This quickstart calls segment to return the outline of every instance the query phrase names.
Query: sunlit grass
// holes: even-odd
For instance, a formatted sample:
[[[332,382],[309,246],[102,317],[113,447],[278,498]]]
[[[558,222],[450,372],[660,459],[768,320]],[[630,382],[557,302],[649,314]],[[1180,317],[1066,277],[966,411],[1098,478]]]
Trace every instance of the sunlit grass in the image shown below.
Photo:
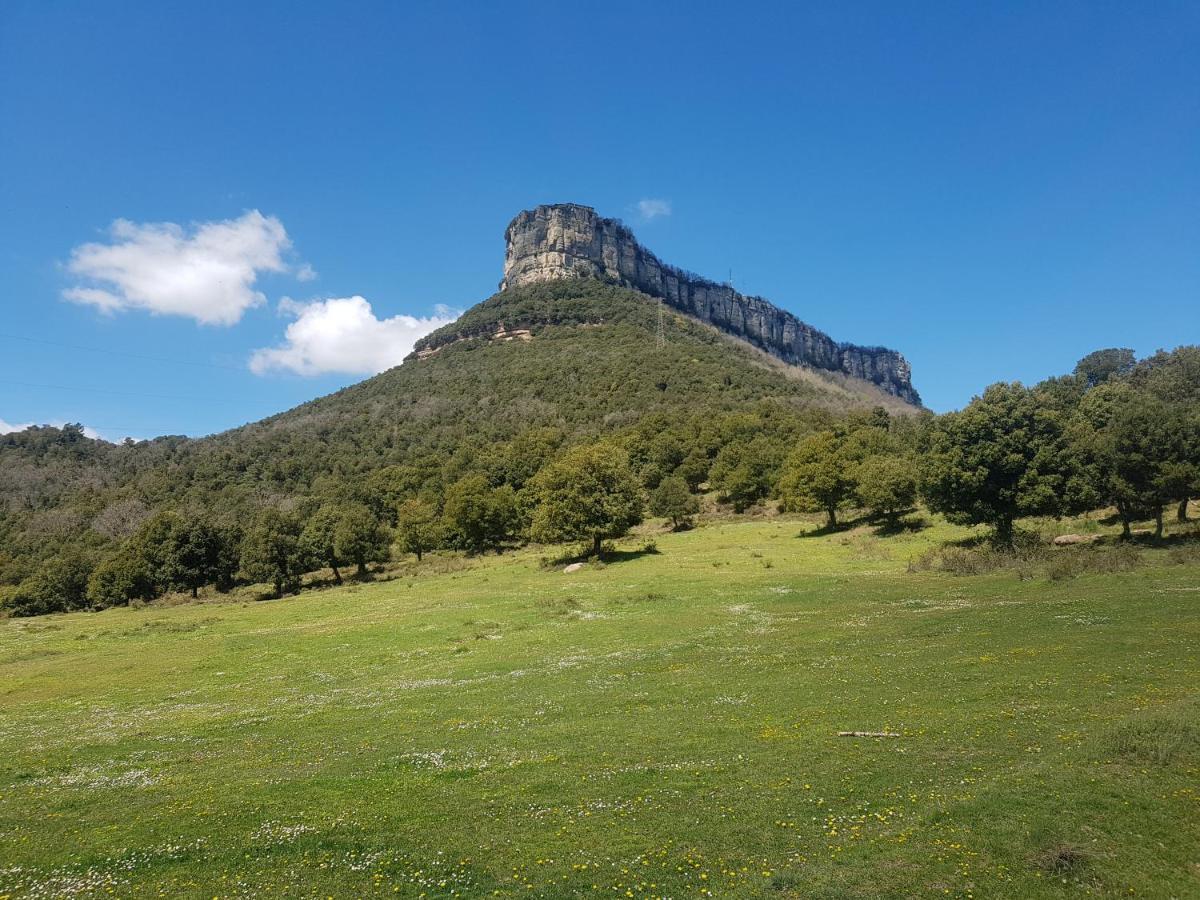
[[[1145,550],[1145,563],[1131,570],[1060,578],[1003,570],[975,577],[909,569],[928,549],[968,533],[943,525],[880,539],[868,528],[812,537],[801,521],[728,521],[681,534],[655,534],[660,552],[567,574],[540,566],[538,550],[452,565],[437,562],[392,581],[313,592],[279,602],[216,602],[0,622],[0,895],[29,896],[732,896],[1189,896],[1200,892],[1195,852],[1200,843],[1200,691],[1200,564],[1175,550]],[[900,738],[838,738],[838,730],[896,731]]]

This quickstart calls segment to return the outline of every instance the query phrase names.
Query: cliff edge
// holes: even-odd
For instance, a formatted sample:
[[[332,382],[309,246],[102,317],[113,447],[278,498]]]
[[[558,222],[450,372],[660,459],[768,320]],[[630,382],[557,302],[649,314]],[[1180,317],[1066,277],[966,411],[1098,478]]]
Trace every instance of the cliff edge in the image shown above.
[[[593,277],[612,281],[664,300],[670,306],[753,343],[786,362],[843,373],[866,380],[916,406],[921,399],[911,383],[911,368],[903,356],[894,350],[838,342],[760,297],[743,295],[729,287],[662,263],[654,254],[639,244],[630,229],[617,220],[600,217],[592,208],[575,204],[554,204],[523,211],[514,218],[506,230],[506,255],[501,290],[529,283],[572,277]]]

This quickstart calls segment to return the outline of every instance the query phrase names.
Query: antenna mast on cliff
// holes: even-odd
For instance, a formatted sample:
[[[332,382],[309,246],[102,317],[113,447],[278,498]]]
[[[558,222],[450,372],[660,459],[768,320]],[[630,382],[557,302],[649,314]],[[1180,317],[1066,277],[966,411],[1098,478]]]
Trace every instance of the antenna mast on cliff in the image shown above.
[[[656,338],[656,348],[664,348],[666,341],[665,337],[664,314],[664,300],[660,297],[659,299]]]

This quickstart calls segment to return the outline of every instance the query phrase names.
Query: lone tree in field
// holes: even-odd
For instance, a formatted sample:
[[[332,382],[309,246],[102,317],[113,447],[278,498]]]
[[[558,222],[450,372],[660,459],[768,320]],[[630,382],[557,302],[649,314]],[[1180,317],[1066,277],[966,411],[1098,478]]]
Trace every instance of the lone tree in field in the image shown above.
[[[699,499],[692,494],[683,478],[676,476],[669,476],[661,481],[651,496],[650,511],[654,515],[670,519],[675,530],[692,525],[693,518],[700,510]]]
[[[543,469],[529,484],[535,505],[531,525],[531,536],[538,541],[591,540],[591,554],[600,556],[603,539],[618,537],[642,521],[644,499],[640,484],[630,468],[627,456],[621,449],[602,444],[577,448]]]
[[[407,499],[399,505],[397,515],[397,534],[398,542],[404,551],[414,553],[419,563],[422,559],[424,552],[432,548],[437,542],[438,532],[437,513],[431,505],[419,499]]]
[[[986,524],[993,527],[995,543],[1006,547],[1012,543],[1015,518],[1028,515],[1053,515],[1062,513],[1067,469],[1062,413],[1043,401],[1037,392],[1018,383],[996,383],[962,410],[937,418],[926,435],[926,451],[922,461],[922,495],[932,511],[944,513],[955,524]]]

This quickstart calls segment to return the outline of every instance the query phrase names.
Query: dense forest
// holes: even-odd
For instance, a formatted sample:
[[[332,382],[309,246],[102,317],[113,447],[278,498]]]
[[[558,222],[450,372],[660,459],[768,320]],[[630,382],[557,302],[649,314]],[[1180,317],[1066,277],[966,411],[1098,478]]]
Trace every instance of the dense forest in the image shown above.
[[[337,582],[395,554],[444,549],[476,554],[533,541],[580,540],[595,551],[650,513],[686,527],[705,491],[737,513],[762,502],[825,514],[830,528],[848,508],[892,522],[919,502],[959,522],[990,525],[997,544],[1011,544],[1018,518],[1111,507],[1125,525],[1187,515],[1187,498],[1200,495],[1200,348],[1184,347],[1137,361],[1130,350],[1102,350],[1081,361],[1073,373],[1036,385],[994,384],[962,411],[939,416],[912,408],[864,383],[785,366],[755,348],[677,314],[667,315],[667,346],[655,347],[658,305],[643,295],[598,281],[572,280],[507,290],[427,338],[403,366],[272,418],[209,438],[166,437],[118,446],[88,439],[78,426],[34,428],[0,437],[0,602],[12,615],[94,608],[154,598],[168,591],[224,590],[240,582],[269,583],[276,594],[298,588],[304,573],[326,569]]]

